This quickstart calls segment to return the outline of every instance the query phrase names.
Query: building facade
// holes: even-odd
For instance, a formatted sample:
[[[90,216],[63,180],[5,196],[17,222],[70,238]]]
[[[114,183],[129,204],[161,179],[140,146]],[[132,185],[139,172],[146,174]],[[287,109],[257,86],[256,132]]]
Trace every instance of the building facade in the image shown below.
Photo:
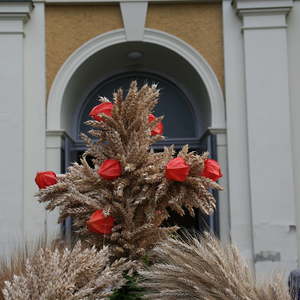
[[[220,181],[226,190],[218,194],[218,210],[216,215],[206,220],[210,228],[215,230],[223,241],[233,241],[249,261],[258,275],[278,268],[288,271],[297,267],[300,254],[300,237],[297,228],[300,224],[300,148],[299,131],[300,65],[300,1],[284,0],[225,0],[221,1],[157,0],[47,0],[17,1],[0,1],[0,120],[2,171],[0,175],[0,249],[5,253],[10,252],[17,241],[32,240],[43,234],[52,235],[59,230],[56,212],[47,213],[34,197],[37,189],[34,183],[35,172],[48,169],[61,174],[72,161],[76,161],[84,148],[78,133],[87,129],[82,124],[98,95],[109,96],[113,90],[121,86],[126,89],[130,80],[158,82],[162,92],[162,101],[156,112],[165,115],[166,137],[165,144],[174,144],[178,147],[187,143],[196,151],[209,150],[222,166],[224,176]]]

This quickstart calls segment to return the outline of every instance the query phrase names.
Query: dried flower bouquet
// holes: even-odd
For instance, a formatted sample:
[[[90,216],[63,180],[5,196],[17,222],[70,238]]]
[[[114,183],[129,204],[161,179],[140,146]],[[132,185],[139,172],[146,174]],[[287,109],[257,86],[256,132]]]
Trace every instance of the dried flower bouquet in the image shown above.
[[[216,178],[216,169],[209,164],[208,154],[198,155],[193,152],[188,152],[188,146],[184,147],[176,156],[173,147],[166,147],[163,152],[157,153],[151,150],[151,145],[163,139],[162,133],[163,129],[162,117],[155,117],[152,113],[153,109],[158,102],[159,92],[156,85],[149,86],[145,85],[139,89],[136,82],[132,82],[126,98],[121,88],[114,94],[112,103],[107,98],[100,97],[100,104],[93,108],[89,115],[94,119],[87,122],[92,128],[89,132],[93,139],[85,135],[81,135],[87,147],[80,164],[76,162],[68,169],[67,174],[56,176],[54,185],[51,179],[54,174],[45,174],[48,178],[49,184],[42,182],[41,178],[39,197],[39,202],[46,202],[48,211],[59,207],[60,211],[59,223],[67,217],[72,216],[74,229],[82,241],[101,249],[105,243],[109,245],[114,258],[127,257],[134,260],[142,257],[159,241],[165,238],[171,233],[177,230],[177,226],[169,227],[163,227],[162,222],[169,217],[168,209],[172,209],[183,216],[185,206],[192,216],[196,207],[206,214],[211,214],[215,208],[215,200],[209,189],[222,189],[215,181],[221,176],[220,169]],[[87,156],[92,156],[93,166],[88,165]]]

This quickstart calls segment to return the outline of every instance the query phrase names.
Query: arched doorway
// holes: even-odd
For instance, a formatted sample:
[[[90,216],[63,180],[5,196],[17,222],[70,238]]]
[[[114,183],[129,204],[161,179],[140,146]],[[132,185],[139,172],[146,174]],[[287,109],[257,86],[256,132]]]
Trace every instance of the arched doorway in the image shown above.
[[[89,128],[84,122],[90,119],[89,113],[94,106],[98,104],[98,97],[102,96],[110,98],[115,90],[121,87],[126,93],[130,84],[133,80],[137,81],[139,88],[145,83],[151,84],[156,83],[160,89],[160,101],[153,112],[158,116],[164,115],[164,135],[166,139],[152,146],[155,151],[163,151],[164,146],[174,145],[176,150],[180,150],[183,144],[188,144],[191,150],[195,151],[200,154],[208,150],[208,143],[213,144],[213,135],[203,134],[199,139],[199,132],[204,132],[208,128],[200,128],[201,123],[197,121],[197,113],[187,95],[173,82],[159,75],[148,72],[131,71],[113,76],[101,82],[90,92],[85,100],[79,108],[74,120],[74,133],[75,139],[71,144],[69,151],[69,161],[66,161],[66,167],[71,162],[75,161],[79,162],[82,155],[85,150],[85,145],[80,139],[80,133],[84,133],[88,134]],[[193,230],[195,229],[200,231],[212,229],[217,235],[219,233],[218,210],[213,216],[209,217],[205,216],[198,211],[195,218],[190,217],[188,213],[182,217],[170,211],[171,217],[170,224]],[[214,147],[210,147],[212,157],[216,158],[216,152]]]
[[[177,38],[164,33],[152,30],[146,30],[144,42],[126,42],[122,31],[110,32],[112,41],[108,47],[108,34],[97,37],[79,48],[65,63],[56,78],[50,93],[47,124],[49,132],[52,136],[57,132],[63,144],[60,154],[62,161],[62,170],[84,150],[84,146],[79,139],[79,131],[86,131],[85,127],[80,125],[87,117],[87,113],[94,104],[98,95],[110,97],[113,90],[122,87],[126,90],[131,80],[136,78],[139,82],[150,81],[158,82],[162,90],[160,104],[157,108],[157,114],[167,116],[164,122],[167,138],[165,142],[154,146],[158,152],[163,145],[174,144],[178,148],[185,144],[189,144],[192,149],[201,152],[207,150],[211,152],[214,158],[217,158],[218,151],[216,142],[217,138],[210,128],[224,129],[224,106],[221,89],[214,73],[199,53]],[[215,232],[219,231],[219,217],[215,216],[204,220],[205,224]],[[192,225],[198,229],[202,226],[198,221]]]

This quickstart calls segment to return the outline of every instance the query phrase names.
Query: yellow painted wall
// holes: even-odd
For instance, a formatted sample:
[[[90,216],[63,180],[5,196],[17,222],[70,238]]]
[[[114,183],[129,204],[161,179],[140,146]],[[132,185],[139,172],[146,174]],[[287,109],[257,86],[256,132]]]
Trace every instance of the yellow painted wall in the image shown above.
[[[100,34],[113,30],[122,28],[123,26],[120,9],[117,5],[112,6],[108,5],[88,5],[84,6],[80,5],[68,5],[50,6],[50,5],[46,7],[46,55],[47,77],[47,86],[49,90],[57,72],[66,59],[78,48],[84,43],[90,39]]]
[[[119,5],[49,5],[46,8],[46,54],[47,76],[47,84],[48,92],[59,69],[64,62],[77,48],[90,39],[100,34],[123,27]],[[192,46],[201,53],[211,66],[215,72],[222,86],[224,73],[223,58],[222,27],[222,11],[221,4],[217,3],[203,4],[194,4],[153,4],[149,5],[146,23],[146,27],[161,30],[177,36]]]
[[[208,62],[216,74],[222,86],[224,81],[223,77],[224,73],[223,54],[222,12],[222,7],[220,3],[200,4],[187,4],[157,5],[153,4],[149,6],[146,27],[156,29],[167,32],[180,38],[192,46],[201,53],[201,54]]]

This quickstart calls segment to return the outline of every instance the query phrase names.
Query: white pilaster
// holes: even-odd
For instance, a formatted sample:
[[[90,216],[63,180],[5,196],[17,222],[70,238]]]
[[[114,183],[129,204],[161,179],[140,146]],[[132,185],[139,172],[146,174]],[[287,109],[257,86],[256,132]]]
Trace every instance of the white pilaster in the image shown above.
[[[226,129],[222,129],[210,128],[210,133],[214,135],[216,139],[216,151],[217,159],[222,168],[223,177],[218,180],[219,184],[224,187],[224,190],[218,193],[219,216],[220,236],[221,240],[226,243],[230,242],[230,215],[229,196],[228,198],[229,193],[228,170],[228,159],[227,146]]]
[[[51,170],[58,174],[62,173],[61,172],[61,152],[62,152],[64,132],[59,130],[53,131],[47,131],[46,146],[46,157],[47,159],[46,164],[47,170]],[[58,234],[60,230],[60,225],[57,223],[59,215],[58,210],[53,210],[55,211],[47,212],[47,236],[53,237]]]
[[[27,2],[18,3],[2,2],[0,5],[0,98],[1,102],[0,107],[0,134],[2,141],[0,149],[0,156],[2,160],[1,167],[2,171],[0,177],[0,197],[1,201],[0,222],[0,246],[2,251],[8,251],[23,239],[24,216],[23,218],[24,200],[24,131],[23,127],[24,117],[24,24],[29,18],[32,7],[31,3]]]
[[[24,207],[23,211],[24,219],[24,229],[26,240],[36,239],[45,232],[46,218],[46,214],[43,206],[39,203],[34,195],[38,190],[34,180],[36,172],[46,170],[45,147],[45,118],[46,114],[45,109],[46,104],[45,63],[45,26],[44,3],[35,3],[30,19],[25,26],[24,51],[24,125],[23,129],[24,139]]]
[[[297,223],[298,247],[298,267],[300,267],[300,198],[300,155],[299,157],[300,149],[300,141],[299,137],[300,121],[299,115],[300,107],[300,87],[299,83],[300,73],[300,61],[299,57],[300,49],[300,1],[295,1],[293,8],[288,17],[289,26],[288,27],[288,42],[289,76],[291,104],[292,126],[293,135],[292,136],[293,147],[294,169],[294,179],[296,192],[295,193],[296,197],[295,201],[296,205],[296,211],[297,215],[296,219]]]
[[[293,4],[291,0],[256,0],[236,0],[235,6],[243,21],[242,30],[243,36],[246,92],[247,130],[249,157],[249,166],[251,209],[255,268],[258,275],[280,266],[288,269],[296,267],[296,239],[295,226],[293,170],[292,162],[290,116],[290,105],[288,79],[286,16]]]
[[[230,223],[230,234],[232,242],[237,245],[243,256],[253,266],[253,243],[251,211],[249,177],[248,154],[247,134],[246,113],[245,83],[244,76],[244,67],[243,44],[241,32],[241,21],[232,7],[230,0],[223,2],[223,16],[224,50],[225,83],[226,103],[226,120],[228,152],[228,175],[229,187],[228,191],[229,195]]]

